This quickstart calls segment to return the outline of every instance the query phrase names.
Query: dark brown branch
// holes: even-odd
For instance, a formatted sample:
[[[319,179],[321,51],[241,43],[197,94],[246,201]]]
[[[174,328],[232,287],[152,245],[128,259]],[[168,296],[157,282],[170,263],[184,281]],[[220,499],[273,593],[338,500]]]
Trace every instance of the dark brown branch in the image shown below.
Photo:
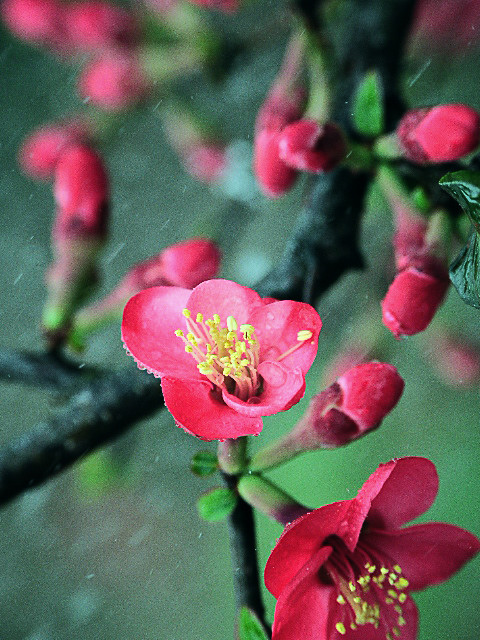
[[[27,489],[34,487],[60,472],[86,454],[121,434],[140,420],[150,416],[164,404],[159,381],[133,368],[128,368],[121,372],[104,376],[88,385],[70,399],[69,403],[50,420],[39,423],[28,432],[4,446],[0,453],[0,503],[5,503]]]

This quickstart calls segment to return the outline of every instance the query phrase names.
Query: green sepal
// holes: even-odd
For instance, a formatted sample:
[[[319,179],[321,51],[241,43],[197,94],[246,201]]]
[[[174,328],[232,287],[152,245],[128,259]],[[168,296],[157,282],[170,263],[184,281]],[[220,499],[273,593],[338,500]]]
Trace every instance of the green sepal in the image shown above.
[[[480,308],[480,176],[480,172],[464,170],[447,174],[440,179],[439,183],[460,205],[472,223],[473,227],[466,244],[451,264],[449,270],[450,279],[463,301],[474,308]]]
[[[219,469],[217,457],[214,453],[208,451],[198,451],[192,458],[190,467],[192,472],[199,477],[207,477],[212,475]]]
[[[200,517],[205,520],[211,522],[219,521],[229,516],[232,512],[237,504],[238,498],[236,494],[233,490],[226,488],[215,488],[201,495],[197,502],[197,507]]]
[[[382,134],[384,130],[384,115],[383,90],[381,80],[377,71],[373,70],[366,73],[362,81],[357,88],[354,98],[353,105],[353,123],[356,130],[362,135],[368,137],[376,137]]]
[[[254,612],[247,607],[242,607],[239,614],[238,623],[238,636],[239,640],[268,640],[268,636],[263,626]]]

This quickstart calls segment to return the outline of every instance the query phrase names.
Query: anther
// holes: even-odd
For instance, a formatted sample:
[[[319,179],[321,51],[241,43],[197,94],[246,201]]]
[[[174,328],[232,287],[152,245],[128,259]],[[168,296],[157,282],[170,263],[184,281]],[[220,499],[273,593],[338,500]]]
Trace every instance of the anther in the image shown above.
[[[203,314],[201,313],[197,313],[196,320],[197,323],[202,323],[203,321]]]
[[[335,627],[339,634],[344,635],[346,634],[346,629],[343,623],[339,622],[340,623],[336,623]]]
[[[182,337],[184,336],[184,332],[180,329],[176,330],[174,331],[176,332],[174,332],[177,337]]]
[[[237,330],[237,323],[234,317],[232,316],[228,316],[227,319],[227,327],[229,331],[234,332]]]
[[[300,341],[304,341],[308,340],[312,337],[313,333],[309,330],[299,330],[297,334],[297,340]]]
[[[191,317],[191,310],[190,312],[187,308],[183,309],[182,314],[183,312],[184,317],[189,318]]]

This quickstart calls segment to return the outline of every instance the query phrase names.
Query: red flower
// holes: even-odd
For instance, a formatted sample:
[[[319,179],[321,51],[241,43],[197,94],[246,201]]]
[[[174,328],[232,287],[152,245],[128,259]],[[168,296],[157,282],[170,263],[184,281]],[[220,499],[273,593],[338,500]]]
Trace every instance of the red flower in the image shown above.
[[[162,387],[166,404],[177,424],[188,432],[207,440],[233,438],[245,435],[257,435],[262,429],[262,417],[288,409],[304,395],[306,374],[316,356],[318,337],[322,323],[316,311],[308,304],[291,301],[265,303],[255,291],[231,281],[218,279],[205,281],[192,290],[175,287],[154,287],[141,292],[132,298],[125,307],[122,326],[122,338],[128,350],[140,366],[162,378]]]
[[[62,11],[62,3],[55,0],[5,0],[1,7],[1,13],[3,20],[10,30],[16,35],[26,40],[46,44],[52,44],[58,39],[61,29],[61,25],[63,16]]]
[[[280,134],[278,143],[279,157],[289,166],[295,169],[318,173],[328,171],[335,167],[345,156],[346,146],[342,132],[335,124],[331,123],[320,125],[317,121],[309,119],[302,119],[287,125]]]
[[[137,35],[137,26],[132,13],[109,3],[97,0],[88,0],[84,2],[76,2],[65,5],[65,26],[69,45],[76,49],[84,51],[91,51],[114,47],[127,47],[135,43]]]
[[[480,116],[475,109],[461,104],[451,104],[423,108],[413,109],[407,112],[400,121],[397,128],[397,134],[399,142],[407,158],[418,164],[435,163],[454,161],[471,152],[478,146],[480,135]]]
[[[288,525],[270,556],[265,569],[265,585],[278,600],[273,628],[273,640],[394,640],[415,640],[417,632],[417,609],[409,593],[445,581],[480,550],[480,541],[464,529],[444,523],[421,524],[399,529],[403,524],[420,515],[430,507],[437,493],[438,479],[433,463],[424,458],[407,457],[381,465],[370,477],[360,490],[356,498],[327,505],[311,512]]]

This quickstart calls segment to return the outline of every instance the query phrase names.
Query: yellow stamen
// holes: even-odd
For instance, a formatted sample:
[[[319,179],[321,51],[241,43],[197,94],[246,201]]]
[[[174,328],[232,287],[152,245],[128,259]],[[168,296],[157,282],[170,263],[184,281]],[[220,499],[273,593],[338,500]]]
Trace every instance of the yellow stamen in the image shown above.
[[[309,330],[299,330],[297,334],[297,340],[300,341],[304,341],[308,340],[312,337],[313,333]]]
[[[186,318],[190,318],[191,316],[191,311],[189,311],[189,310],[185,308],[182,312],[183,314]]]
[[[335,627],[339,634],[344,635],[346,634],[346,629],[343,623],[339,622],[340,623],[336,623]]]

